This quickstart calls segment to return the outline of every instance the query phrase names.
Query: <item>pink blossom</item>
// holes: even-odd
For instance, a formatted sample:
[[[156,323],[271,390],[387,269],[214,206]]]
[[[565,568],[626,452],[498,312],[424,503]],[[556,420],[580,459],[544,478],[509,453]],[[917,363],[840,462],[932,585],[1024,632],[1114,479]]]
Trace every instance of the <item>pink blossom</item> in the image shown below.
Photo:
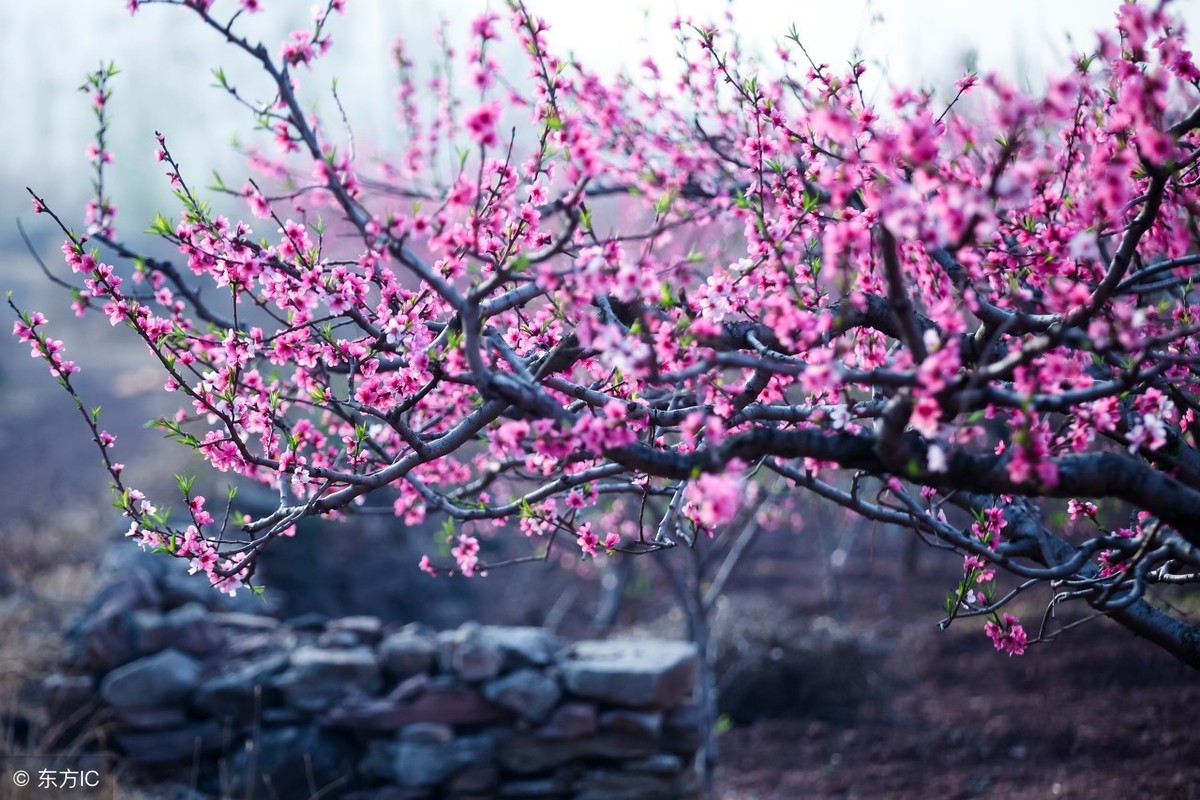
[[[995,577],[995,570],[989,566],[987,562],[979,556],[971,555],[966,555],[964,559],[963,569],[969,574],[974,572],[975,576],[975,583],[980,584],[992,581]]]
[[[479,542],[475,537],[460,533],[457,538],[457,544],[451,549],[451,553],[455,560],[461,573],[466,577],[474,576],[478,566]]]
[[[315,56],[312,44],[312,34],[308,31],[293,31],[281,47],[281,57],[288,65],[295,66],[301,64],[309,65]]]
[[[1097,511],[1097,506],[1090,502],[1082,502],[1073,498],[1068,501],[1068,511],[1069,519],[1073,521],[1077,519],[1081,516],[1085,516],[1089,518],[1095,518]]]
[[[86,154],[88,159],[94,163],[111,163],[113,159],[112,153],[100,149],[96,143],[92,143],[88,145]]]
[[[204,525],[213,523],[214,519],[210,513],[204,509],[206,499],[200,495],[196,495],[190,500],[189,505],[193,518],[198,525]]]
[[[484,103],[466,117],[465,124],[470,138],[481,146],[492,147],[497,144],[496,128],[500,115],[499,103]]]
[[[985,626],[985,632],[992,640],[997,651],[1006,652],[1011,656],[1024,654],[1027,646],[1027,634],[1017,618],[1005,612],[1002,622],[989,621]]]
[[[936,437],[942,413],[940,406],[932,396],[923,396],[917,400],[913,407],[910,423],[914,430],[928,438]]]
[[[698,525],[710,530],[734,519],[741,503],[743,491],[740,479],[726,474],[705,474],[688,484],[684,496],[691,511],[690,516]]]
[[[588,555],[594,557],[597,555],[596,549],[600,542],[599,537],[592,532],[592,527],[590,523],[585,523],[576,531],[577,542],[583,552]]]

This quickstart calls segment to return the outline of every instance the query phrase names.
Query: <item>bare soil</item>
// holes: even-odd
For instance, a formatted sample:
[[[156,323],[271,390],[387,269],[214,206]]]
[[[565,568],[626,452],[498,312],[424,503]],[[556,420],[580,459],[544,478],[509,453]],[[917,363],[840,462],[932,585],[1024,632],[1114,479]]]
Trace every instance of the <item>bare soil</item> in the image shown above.
[[[889,645],[881,662],[863,666],[874,692],[850,719],[783,718],[733,726],[720,737],[720,794],[726,800],[765,800],[776,798],[1082,798],[1200,798],[1200,674],[1106,619],[1097,619],[1066,632],[1056,641],[1034,645],[1024,656],[1010,657],[994,652],[978,621],[959,621],[943,632],[936,627],[941,599],[954,584],[954,560],[928,553],[916,575],[905,572],[894,558],[851,559],[842,581],[841,603],[834,607],[824,598],[819,577],[798,570],[794,555],[783,565],[763,555],[741,582],[743,594],[761,593],[796,619],[838,611],[843,628],[871,633]],[[1045,604],[1026,600],[1019,606],[1025,620],[1036,631]]]

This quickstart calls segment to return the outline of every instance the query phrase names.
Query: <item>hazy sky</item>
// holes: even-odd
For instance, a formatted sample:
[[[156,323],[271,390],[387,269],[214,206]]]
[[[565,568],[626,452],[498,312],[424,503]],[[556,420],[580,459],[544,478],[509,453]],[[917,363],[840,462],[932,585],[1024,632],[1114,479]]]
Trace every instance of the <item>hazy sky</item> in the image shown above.
[[[168,134],[181,161],[197,170],[233,163],[220,145],[248,126],[249,118],[211,85],[210,68],[221,64],[231,76],[253,76],[253,65],[177,9],[148,7],[131,20],[121,0],[40,0],[9,3],[0,32],[0,100],[9,117],[0,128],[0,146],[7,157],[0,164],[0,210],[10,220],[15,209],[12,188],[35,182],[47,190],[66,189],[59,182],[86,172],[82,156],[91,126],[86,100],[74,91],[87,71],[106,59],[115,59],[123,72],[115,84],[113,148],[117,157],[117,201],[123,188],[140,193],[121,179],[149,167],[155,128]],[[945,0],[787,2],[760,0],[735,5],[736,26],[750,45],[769,52],[793,21],[810,51],[823,60],[841,64],[858,45],[870,60],[881,62],[894,82],[942,83],[961,69],[967,51],[978,51],[979,67],[1037,76],[1065,62],[1068,35],[1090,44],[1093,30],[1110,25],[1116,0],[1048,0],[992,3]],[[350,15],[333,23],[334,53],[319,73],[321,82],[336,74],[357,133],[368,139],[386,138],[392,130],[390,42],[395,33],[404,33],[418,63],[432,58],[430,32],[440,16],[461,31],[488,2],[484,0],[349,0]],[[669,54],[668,20],[681,11],[697,18],[719,18],[727,3],[716,0],[660,1],[612,0],[596,3],[529,0],[531,6],[551,23],[550,46],[575,53],[585,62],[610,71],[640,60],[647,51]],[[281,36],[308,23],[310,2],[266,0],[267,11],[246,20],[275,49]],[[1179,3],[1179,9],[1196,18],[1197,3]],[[233,0],[217,0],[216,9],[234,7]],[[884,9],[883,22],[871,22]]]

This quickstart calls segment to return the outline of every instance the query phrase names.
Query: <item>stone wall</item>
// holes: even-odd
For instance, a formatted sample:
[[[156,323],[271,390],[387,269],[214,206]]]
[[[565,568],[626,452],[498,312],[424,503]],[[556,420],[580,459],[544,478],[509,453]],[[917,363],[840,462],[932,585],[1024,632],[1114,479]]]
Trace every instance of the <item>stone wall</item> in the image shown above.
[[[440,633],[415,625],[393,628],[370,616],[290,621],[222,606],[219,597],[181,591],[163,576],[135,570],[104,590],[70,633],[71,655],[63,670],[44,681],[48,730],[67,735],[87,732],[122,759],[125,771],[137,780],[183,781],[194,787],[192,798],[216,796],[306,798],[322,790],[322,798],[572,798],[601,800],[698,797],[694,765],[703,725],[693,694],[699,668],[694,648],[687,643],[653,640],[588,641],[565,645],[541,628],[468,625]]]

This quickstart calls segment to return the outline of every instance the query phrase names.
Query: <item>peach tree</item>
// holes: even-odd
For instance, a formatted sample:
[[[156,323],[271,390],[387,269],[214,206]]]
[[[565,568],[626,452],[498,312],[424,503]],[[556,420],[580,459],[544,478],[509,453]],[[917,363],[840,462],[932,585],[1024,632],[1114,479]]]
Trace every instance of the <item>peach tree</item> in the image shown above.
[[[252,101],[223,70],[216,77],[269,144],[246,152],[250,179],[199,189],[161,134],[153,145],[179,204],[149,226],[175,255],[153,257],[145,240],[121,234],[105,182],[111,67],[88,77],[98,130],[91,147],[94,193],[80,234],[35,190],[32,204],[61,227],[77,313],[97,311],[144,342],[181,408],[157,426],[217,470],[270,486],[278,508],[254,518],[217,508],[180,477],[187,519],[173,522],[123,477],[110,434],[73,388],[74,365],[40,313],[18,312],[15,330],[72,396],[93,433],[134,541],[181,560],[224,592],[251,585],[258,557],[308,516],[338,518],[383,509],[412,526],[430,517],[444,522],[448,548],[419,564],[429,574],[486,572],[495,536],[529,537],[530,560],[564,547],[583,557],[645,553],[709,537],[782,481],[788,497],[807,492],[958,554],[963,578],[946,600],[946,620],[981,615],[996,648],[1014,655],[1051,631],[1050,612],[1065,603],[1087,606],[1200,667],[1200,629],[1152,593],[1183,592],[1200,577],[1200,457],[1194,425],[1200,402],[1200,302],[1191,275],[1200,263],[1200,73],[1168,5],[1121,4],[1115,27],[1035,96],[993,76],[964,75],[950,94],[899,89],[877,106],[866,99],[861,61],[841,69],[812,61],[794,27],[767,64],[743,56],[732,31],[676,20],[677,58],[608,79],[555,52],[548,25],[517,0],[470,23],[471,47],[444,55],[471,78],[464,95],[443,69],[424,79],[399,38],[392,50],[400,146],[365,156],[356,152],[343,114],[317,115],[304,100],[310,65],[328,50],[344,0],[317,8],[312,26],[269,48],[240,34],[242,15],[261,11],[259,0],[129,0],[129,11],[174,5],[270,79],[272,97]],[[1039,584],[1053,590],[1042,625],[1019,622],[1007,604]],[[524,74],[501,74],[500,47],[522,53]],[[223,195],[245,211],[242,220],[215,213],[209,200]]]

